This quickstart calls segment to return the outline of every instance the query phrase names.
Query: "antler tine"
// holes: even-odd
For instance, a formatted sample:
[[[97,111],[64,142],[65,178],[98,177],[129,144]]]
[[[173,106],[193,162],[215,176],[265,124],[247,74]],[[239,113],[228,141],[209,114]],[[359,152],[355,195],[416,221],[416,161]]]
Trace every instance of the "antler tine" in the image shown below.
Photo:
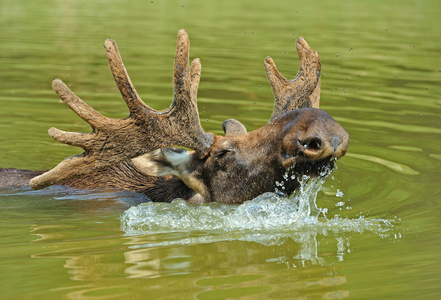
[[[190,77],[189,54],[190,43],[189,41],[188,34],[183,30],[179,30],[177,38],[177,46],[175,58],[174,63],[174,72],[173,76],[174,90],[174,102],[185,101],[191,97],[186,92],[190,90],[191,84]]]
[[[107,119],[82,100],[74,93],[59,79],[55,79],[52,84],[54,90],[62,101],[70,108],[93,128],[97,126]]]
[[[51,128],[50,128],[48,132],[51,137],[55,140],[62,143],[69,145],[86,149],[87,145],[87,141],[91,138],[90,134],[63,131],[53,127]]]
[[[199,58],[197,58],[192,61],[191,68],[191,99],[195,101],[197,98],[197,94],[200,80],[201,72],[201,64]]]
[[[30,181],[30,186],[34,189],[41,189],[53,185],[59,184],[67,180],[84,174],[81,172],[90,160],[84,160],[84,153],[79,155],[67,158],[55,167],[49,171],[33,178]]]
[[[190,70],[189,61],[189,52],[190,44],[188,35],[186,31],[182,29],[178,32],[177,43],[176,56],[175,56],[173,81],[174,85],[174,97],[173,102],[169,110],[169,114],[168,118],[173,119],[181,120],[177,126],[180,132],[185,132],[185,135],[179,134],[175,136],[181,141],[179,145],[193,149],[198,153],[199,157],[205,157],[213,145],[214,139],[214,135],[210,133],[206,133],[201,127],[197,105],[197,93],[200,80],[201,70],[201,65],[200,60],[196,58],[192,62]],[[170,128],[171,131],[175,131],[177,128]]]
[[[111,39],[107,39],[105,42],[104,47],[106,51],[108,62],[115,81],[118,88],[131,113],[135,113],[139,112],[140,108],[146,108],[153,111],[155,111],[143,102],[132,83],[126,69],[124,65],[116,43]]]
[[[265,67],[268,80],[273,90],[275,97],[275,103],[274,110],[271,121],[287,111],[293,110],[304,107],[319,107],[320,89],[320,80],[321,64],[319,54],[311,49],[302,36],[295,42],[300,61],[300,65],[298,73],[293,80],[289,80],[282,75],[278,70],[272,58],[268,56],[265,60]]]

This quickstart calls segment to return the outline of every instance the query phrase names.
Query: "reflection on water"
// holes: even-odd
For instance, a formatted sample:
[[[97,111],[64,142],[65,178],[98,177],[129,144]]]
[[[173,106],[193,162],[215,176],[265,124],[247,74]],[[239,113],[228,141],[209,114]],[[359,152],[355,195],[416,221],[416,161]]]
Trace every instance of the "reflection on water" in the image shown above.
[[[345,287],[348,279],[339,272],[336,263],[343,261],[344,256],[350,252],[349,238],[343,233],[327,233],[304,229],[298,232],[287,233],[271,238],[269,233],[262,238],[243,239],[235,237],[206,241],[202,239],[197,239],[186,245],[165,244],[157,243],[157,247],[137,247],[141,245],[147,245],[148,241],[182,239],[182,233],[172,232],[129,236],[125,237],[121,245],[119,239],[108,237],[104,239],[91,239],[86,248],[84,244],[88,240],[64,237],[56,232],[67,232],[62,226],[54,227],[34,225],[31,234],[38,236],[37,243],[58,240],[60,246],[31,256],[35,259],[61,259],[70,279],[77,283],[51,290],[54,292],[63,292],[68,299],[88,298],[94,296],[104,299],[108,295],[115,297],[126,297],[135,291],[143,293],[143,297],[167,297],[169,288],[178,288],[174,279],[178,278],[182,297],[194,297],[208,299],[230,296],[275,295],[282,298],[294,293],[330,299],[346,299],[350,293]],[[122,274],[133,281],[128,281],[122,286],[117,278]],[[193,236],[202,235],[206,236],[215,234],[206,232],[192,232]],[[144,291],[143,286],[148,279],[148,289]],[[238,248],[244,249],[239,253],[233,251]],[[285,291],[286,295],[280,294],[280,290]],[[331,258],[337,256],[338,261]],[[122,247],[126,250],[116,250]],[[332,250],[323,251],[323,248]]]
[[[133,249],[124,253],[125,263],[130,266],[124,270],[130,278],[143,278],[152,279],[180,275],[191,275],[195,270],[199,270],[201,263],[214,267],[220,263],[220,275],[212,274],[196,281],[196,285],[204,289],[196,294],[204,299],[213,299],[222,295],[229,294],[237,296],[237,289],[243,288],[244,295],[263,294],[274,292],[281,288],[287,292],[314,295],[329,299],[345,299],[350,293],[343,286],[348,282],[345,276],[338,274],[337,269],[333,262],[326,262],[325,257],[319,257],[317,232],[304,232],[291,234],[292,239],[283,246],[267,245],[269,251],[264,256],[255,245],[236,241],[247,248],[246,255],[228,252],[234,249],[233,240],[221,242],[216,240],[203,247],[212,252],[198,252],[202,259],[194,259],[195,246],[188,249],[180,247],[167,247],[166,255],[160,255],[161,251],[154,247]],[[333,243],[338,245],[337,256],[342,257],[347,253],[348,243],[346,238],[338,237]],[[137,236],[127,238],[127,245],[139,245],[154,236]],[[265,270],[278,270],[274,275],[252,275],[266,273]],[[221,275],[224,268],[229,270],[229,276]],[[235,265],[234,270],[230,269],[227,265]],[[292,278],[294,269],[296,273],[296,278]],[[164,238],[170,239],[170,235]]]

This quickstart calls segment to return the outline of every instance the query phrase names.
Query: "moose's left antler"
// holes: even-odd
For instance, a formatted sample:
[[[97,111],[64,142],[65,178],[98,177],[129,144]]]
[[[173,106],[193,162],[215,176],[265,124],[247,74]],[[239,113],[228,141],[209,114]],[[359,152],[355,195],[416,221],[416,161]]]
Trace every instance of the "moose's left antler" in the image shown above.
[[[282,75],[278,70],[272,58],[268,56],[265,60],[265,66],[268,80],[273,90],[275,98],[275,105],[271,120],[273,120],[284,113],[295,109],[307,107],[319,108],[320,88],[320,79],[321,65],[320,58],[317,52],[310,47],[303,37],[300,37],[296,43],[297,50],[300,61],[300,65],[298,73],[293,80],[289,80]]]
[[[49,129],[49,134],[56,140],[66,144],[83,148],[85,152],[79,155],[67,158],[50,171],[34,178],[30,182],[31,188],[38,189],[56,184],[60,184],[70,179],[96,171],[125,161],[160,148],[177,145],[194,149],[199,157],[204,157],[213,145],[215,135],[204,132],[200,124],[197,106],[197,91],[200,79],[201,65],[199,59],[195,59],[192,63],[190,72],[189,57],[189,39],[185,30],[180,30],[178,34],[177,47],[174,66],[174,95],[173,102],[170,108],[163,111],[156,111],[145,104],[138,95],[129,77],[123,64],[115,42],[109,39],[104,43],[110,67],[117,85],[130,111],[130,116],[124,119],[115,119],[104,117],[74,94],[59,78],[53,82],[53,87],[59,96],[74,112],[91,125],[94,132],[87,134],[62,131],[54,128]]]

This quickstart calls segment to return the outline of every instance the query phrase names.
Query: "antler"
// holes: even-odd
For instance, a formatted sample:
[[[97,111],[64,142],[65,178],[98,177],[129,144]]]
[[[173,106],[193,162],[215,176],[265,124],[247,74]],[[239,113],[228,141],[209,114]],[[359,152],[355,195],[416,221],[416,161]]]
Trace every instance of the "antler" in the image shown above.
[[[72,110],[92,127],[93,131],[87,134],[61,131],[55,128],[48,130],[51,137],[58,141],[66,144],[83,148],[85,153],[67,158],[50,171],[34,178],[29,182],[32,188],[39,189],[52,185],[62,183],[67,180],[126,161],[130,159],[157,149],[170,146],[181,146],[194,149],[200,157],[204,157],[213,145],[214,135],[203,131],[200,123],[197,106],[197,92],[200,79],[201,67],[199,59],[194,60],[189,68],[189,42],[188,35],[183,29],[178,32],[176,56],[174,63],[174,93],[173,102],[169,109],[161,111],[154,110],[145,104],[138,95],[130,79],[124,66],[116,44],[113,40],[106,40],[105,45],[108,61],[116,83],[130,111],[130,116],[123,119],[114,119],[103,116],[76,96],[61,80],[57,79],[53,81],[53,88],[64,103],[68,105]]]
[[[300,61],[300,65],[298,73],[293,80],[289,80],[282,75],[278,70],[272,58],[268,56],[265,60],[265,67],[268,80],[273,90],[275,97],[275,104],[272,116],[271,121],[285,112],[305,107],[311,107],[318,108],[320,95],[320,80],[321,64],[319,54],[311,49],[303,37],[300,37],[296,43],[297,50]]]

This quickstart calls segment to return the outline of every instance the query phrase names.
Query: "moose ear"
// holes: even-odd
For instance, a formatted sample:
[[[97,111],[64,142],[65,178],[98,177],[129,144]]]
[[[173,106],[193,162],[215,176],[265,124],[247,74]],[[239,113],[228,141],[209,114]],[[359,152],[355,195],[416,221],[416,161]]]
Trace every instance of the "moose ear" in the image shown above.
[[[239,136],[243,135],[247,133],[245,126],[238,121],[234,119],[228,119],[223,122],[222,127],[226,136]]]
[[[137,157],[132,159],[133,163],[138,170],[144,174],[152,176],[156,176],[175,175],[176,171],[174,167],[168,162],[160,148],[156,150],[148,153]]]
[[[139,171],[147,175],[154,176],[159,176],[172,175],[180,177],[192,171],[194,167],[195,158],[197,158],[195,151],[189,151],[180,148],[166,147],[167,148],[162,148],[134,158],[131,161]]]

